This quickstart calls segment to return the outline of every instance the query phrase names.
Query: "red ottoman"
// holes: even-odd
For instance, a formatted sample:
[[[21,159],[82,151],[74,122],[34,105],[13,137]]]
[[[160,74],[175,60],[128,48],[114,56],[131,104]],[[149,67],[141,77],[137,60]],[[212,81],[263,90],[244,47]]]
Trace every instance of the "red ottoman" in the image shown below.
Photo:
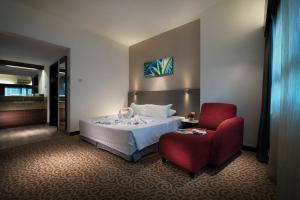
[[[164,163],[167,160],[189,171],[191,176],[194,177],[196,172],[197,172],[203,167],[208,164],[210,156],[210,152],[211,138],[207,134],[203,136],[201,135],[185,134],[173,132],[162,135],[159,140],[159,152]]]

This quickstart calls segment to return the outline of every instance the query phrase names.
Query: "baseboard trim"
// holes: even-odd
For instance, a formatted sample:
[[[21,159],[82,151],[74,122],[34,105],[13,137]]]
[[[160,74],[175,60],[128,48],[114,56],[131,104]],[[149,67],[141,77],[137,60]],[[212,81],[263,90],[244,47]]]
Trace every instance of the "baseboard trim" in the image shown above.
[[[256,147],[252,147],[243,145],[242,148],[242,150],[247,151],[256,152],[257,150],[257,148]]]
[[[69,132],[69,136],[79,135],[80,133],[80,131],[72,131],[74,132]]]

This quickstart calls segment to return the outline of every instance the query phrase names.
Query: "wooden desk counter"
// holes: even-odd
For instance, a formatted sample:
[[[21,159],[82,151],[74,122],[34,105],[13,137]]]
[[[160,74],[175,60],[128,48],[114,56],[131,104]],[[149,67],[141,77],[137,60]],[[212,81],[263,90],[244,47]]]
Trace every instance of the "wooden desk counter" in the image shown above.
[[[43,97],[0,97],[0,128],[4,128],[20,126],[27,125],[40,124],[47,123],[47,99]]]

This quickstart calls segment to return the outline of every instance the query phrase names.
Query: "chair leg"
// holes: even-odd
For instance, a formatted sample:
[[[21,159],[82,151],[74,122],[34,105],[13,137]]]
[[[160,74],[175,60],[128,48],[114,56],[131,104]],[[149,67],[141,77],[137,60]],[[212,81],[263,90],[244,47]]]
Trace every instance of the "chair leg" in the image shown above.
[[[162,157],[162,162],[165,163],[166,163],[166,159]]]
[[[191,171],[190,176],[193,180],[194,179],[196,175],[196,173],[192,172]]]

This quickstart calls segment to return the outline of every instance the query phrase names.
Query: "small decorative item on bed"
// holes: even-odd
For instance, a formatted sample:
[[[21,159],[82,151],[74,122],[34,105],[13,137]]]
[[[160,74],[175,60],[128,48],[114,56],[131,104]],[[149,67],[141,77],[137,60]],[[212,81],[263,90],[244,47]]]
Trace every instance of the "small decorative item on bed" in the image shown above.
[[[157,77],[171,75],[173,74],[174,65],[173,62],[173,57],[168,57],[166,58],[158,59],[148,62],[144,63],[144,76],[147,77]]]
[[[121,108],[119,111],[118,115],[119,119],[125,119],[123,118],[127,119],[131,118],[133,115],[133,109],[129,107],[127,108]]]
[[[94,123],[100,125],[114,125],[131,126],[138,125],[147,124],[148,122],[137,115],[133,116],[129,118],[120,117],[118,114],[118,116],[114,115],[112,115],[108,116],[98,117],[95,121],[94,119]]]

